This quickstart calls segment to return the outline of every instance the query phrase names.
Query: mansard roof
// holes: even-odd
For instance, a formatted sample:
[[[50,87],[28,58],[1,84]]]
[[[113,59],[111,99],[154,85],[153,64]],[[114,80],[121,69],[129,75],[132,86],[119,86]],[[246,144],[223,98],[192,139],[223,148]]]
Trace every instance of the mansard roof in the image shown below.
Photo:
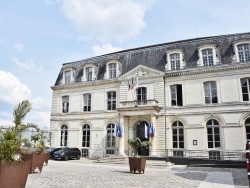
[[[97,74],[97,80],[103,80],[106,69],[106,63],[110,60],[116,60],[120,62],[121,68],[121,75],[123,75],[139,65],[141,65],[160,71],[164,72],[166,63],[166,53],[171,50],[175,49],[179,49],[183,50],[184,55],[186,63],[186,69],[193,69],[197,67],[198,55],[198,48],[203,45],[209,44],[214,45],[218,48],[221,64],[231,64],[233,60],[233,42],[238,41],[245,39],[250,40],[250,32],[246,33],[232,34],[226,35],[214,36],[208,37],[196,38],[165,43],[147,46],[131,49],[116,52],[99,56],[89,58],[79,61],[67,63],[64,63],[56,81],[55,86],[59,85],[62,78],[63,72],[66,68],[71,68],[75,70],[75,77],[74,83],[80,83],[83,72],[83,66],[90,63],[96,66],[98,71]]]

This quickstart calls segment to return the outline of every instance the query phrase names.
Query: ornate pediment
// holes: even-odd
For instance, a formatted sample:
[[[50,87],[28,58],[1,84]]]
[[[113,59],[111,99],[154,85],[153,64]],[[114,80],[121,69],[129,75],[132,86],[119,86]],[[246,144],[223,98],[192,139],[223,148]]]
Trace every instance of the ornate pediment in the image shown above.
[[[118,80],[122,81],[123,80],[131,80],[133,78],[138,78],[136,77],[142,78],[159,77],[163,77],[164,73],[164,72],[154,69],[141,65],[138,65],[138,66],[131,70],[121,76],[120,76]]]

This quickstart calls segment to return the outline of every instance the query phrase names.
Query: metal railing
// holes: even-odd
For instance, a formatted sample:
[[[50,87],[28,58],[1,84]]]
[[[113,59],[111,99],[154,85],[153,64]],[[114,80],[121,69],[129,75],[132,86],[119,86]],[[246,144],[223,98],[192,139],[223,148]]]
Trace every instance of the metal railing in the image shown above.
[[[122,108],[133,107],[148,106],[156,106],[158,103],[158,101],[154,99],[150,99],[152,100],[142,100],[126,101],[121,101],[120,103],[120,107]]]

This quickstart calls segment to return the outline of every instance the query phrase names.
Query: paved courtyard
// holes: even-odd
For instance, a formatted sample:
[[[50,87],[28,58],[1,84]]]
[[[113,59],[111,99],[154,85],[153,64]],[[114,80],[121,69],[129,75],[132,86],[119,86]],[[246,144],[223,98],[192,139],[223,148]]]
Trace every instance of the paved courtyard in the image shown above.
[[[26,186],[28,188],[56,188],[86,188],[95,187],[103,188],[101,187],[120,188],[150,188],[155,187],[164,188],[162,187],[171,188],[228,188],[248,188],[247,172],[246,169],[232,169],[210,168],[203,168],[199,167],[194,168],[175,165],[171,166],[167,166],[162,162],[158,164],[148,160],[145,171],[145,174],[134,174],[129,172],[128,163],[121,164],[93,163],[91,160],[85,159],[80,160],[58,161],[50,160],[48,166],[44,166],[41,174],[37,168],[33,174],[29,174]]]

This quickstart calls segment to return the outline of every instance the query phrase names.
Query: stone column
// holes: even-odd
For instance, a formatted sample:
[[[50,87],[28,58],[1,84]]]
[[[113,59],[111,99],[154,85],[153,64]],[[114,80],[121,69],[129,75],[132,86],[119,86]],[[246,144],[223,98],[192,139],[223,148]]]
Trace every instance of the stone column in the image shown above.
[[[124,126],[124,116],[121,116],[120,119],[120,126],[122,130],[123,134],[122,137],[117,138],[119,139],[119,155],[125,156],[124,149],[124,144],[125,146],[124,139],[125,141],[124,136],[125,136],[124,133],[125,133]]]
[[[156,136],[152,138],[150,138],[151,145],[152,144],[150,148],[150,156],[157,156],[156,149]],[[151,115],[151,122],[154,126],[155,131],[156,133],[156,116],[155,115]]]

